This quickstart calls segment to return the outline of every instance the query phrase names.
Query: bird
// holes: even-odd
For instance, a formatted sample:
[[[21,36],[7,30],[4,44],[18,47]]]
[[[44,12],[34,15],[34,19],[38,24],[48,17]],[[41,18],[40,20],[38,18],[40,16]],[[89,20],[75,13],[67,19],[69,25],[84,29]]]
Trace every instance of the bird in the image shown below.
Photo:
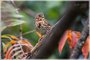
[[[36,30],[36,34],[40,37],[38,38],[42,38],[51,28],[51,25],[48,23],[47,18],[46,20],[43,13],[37,13],[35,17],[35,24],[36,28],[35,26]]]

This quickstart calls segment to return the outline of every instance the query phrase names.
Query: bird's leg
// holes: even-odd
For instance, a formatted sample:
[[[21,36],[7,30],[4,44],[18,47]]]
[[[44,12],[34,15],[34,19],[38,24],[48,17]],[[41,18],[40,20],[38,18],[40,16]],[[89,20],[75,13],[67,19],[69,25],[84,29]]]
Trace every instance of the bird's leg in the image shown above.
[[[37,32],[35,33],[39,36],[39,40],[37,41],[41,41],[42,39],[42,37],[43,39],[45,35],[40,34],[42,33]]]
[[[42,36],[42,34],[36,31],[36,33],[39,37],[40,39]]]

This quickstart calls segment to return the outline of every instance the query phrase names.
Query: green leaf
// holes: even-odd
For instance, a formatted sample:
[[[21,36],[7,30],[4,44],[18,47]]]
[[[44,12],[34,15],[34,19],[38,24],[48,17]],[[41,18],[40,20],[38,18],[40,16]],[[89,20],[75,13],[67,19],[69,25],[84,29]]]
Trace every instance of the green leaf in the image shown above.
[[[6,48],[5,45],[6,44],[2,42],[3,48],[3,49]]]
[[[1,9],[1,13],[2,17],[1,15],[0,28],[0,32],[4,30],[5,28],[14,26],[19,25],[24,23],[26,21],[21,20],[23,19],[23,16],[19,13],[18,9],[11,4],[7,2],[5,2],[3,1],[1,5],[2,5]]]
[[[6,35],[2,35],[1,38],[8,38],[10,37]]]
[[[14,26],[19,25],[25,23],[25,21],[19,20],[8,20],[6,21],[1,21],[0,24],[1,24],[0,27],[0,32],[4,30],[5,28]]]

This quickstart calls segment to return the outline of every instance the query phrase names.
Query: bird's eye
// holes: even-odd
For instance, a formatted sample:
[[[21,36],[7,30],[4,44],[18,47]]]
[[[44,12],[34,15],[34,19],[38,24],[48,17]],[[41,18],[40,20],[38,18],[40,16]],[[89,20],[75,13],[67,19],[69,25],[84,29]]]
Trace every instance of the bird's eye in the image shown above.
[[[42,15],[38,15],[38,17],[42,17]]]
[[[39,19],[39,17],[36,17],[36,19]]]

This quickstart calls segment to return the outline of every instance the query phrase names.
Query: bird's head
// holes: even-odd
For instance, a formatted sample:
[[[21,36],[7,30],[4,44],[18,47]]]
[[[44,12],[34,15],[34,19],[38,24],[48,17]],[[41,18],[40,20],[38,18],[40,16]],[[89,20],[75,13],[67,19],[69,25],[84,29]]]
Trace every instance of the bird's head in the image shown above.
[[[36,15],[35,20],[38,21],[42,21],[43,17],[44,19],[44,14],[43,13],[39,13],[37,14]]]

